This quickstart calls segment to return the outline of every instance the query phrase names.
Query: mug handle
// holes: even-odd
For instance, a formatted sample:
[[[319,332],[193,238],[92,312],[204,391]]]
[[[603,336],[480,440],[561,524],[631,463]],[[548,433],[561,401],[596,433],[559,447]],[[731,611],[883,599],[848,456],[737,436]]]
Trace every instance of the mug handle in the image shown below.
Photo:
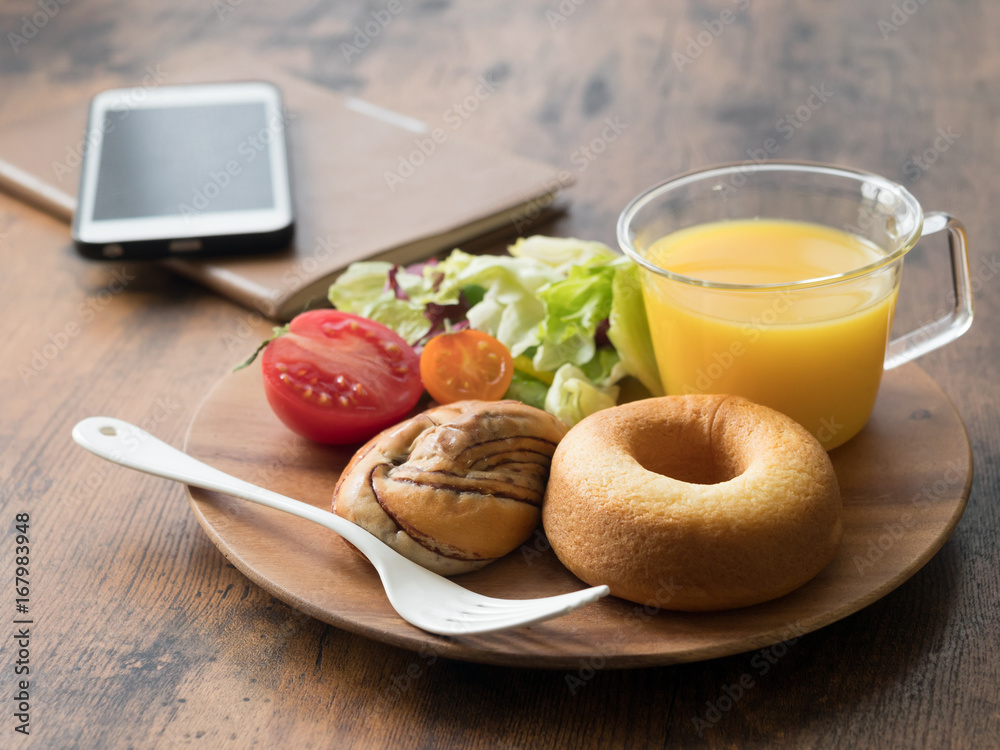
[[[973,317],[973,303],[967,237],[964,225],[950,214],[943,212],[933,212],[925,215],[921,238],[946,229],[948,236],[954,297],[954,307],[948,314],[915,330],[892,339],[888,345],[883,369],[892,369],[938,348],[956,339],[970,328]]]

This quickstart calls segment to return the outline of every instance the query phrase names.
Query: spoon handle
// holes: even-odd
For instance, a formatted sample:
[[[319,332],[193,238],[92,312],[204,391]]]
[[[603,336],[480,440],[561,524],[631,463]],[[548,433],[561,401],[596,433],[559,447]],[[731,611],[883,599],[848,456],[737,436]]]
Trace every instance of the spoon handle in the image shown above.
[[[79,422],[74,428],[72,434],[76,443],[98,456],[119,465],[163,478],[227,494],[295,515],[320,524],[342,536],[360,549],[368,558],[373,543],[381,547],[386,546],[370,533],[333,513],[256,486],[205,464],[156,438],[140,428],[125,421],[108,417],[90,417]]]

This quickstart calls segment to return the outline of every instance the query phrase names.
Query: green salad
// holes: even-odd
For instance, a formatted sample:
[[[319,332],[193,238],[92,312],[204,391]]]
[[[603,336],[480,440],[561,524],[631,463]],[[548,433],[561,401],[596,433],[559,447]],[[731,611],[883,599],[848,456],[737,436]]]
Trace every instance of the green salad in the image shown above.
[[[510,255],[473,255],[455,249],[447,258],[404,268],[387,262],[376,261],[352,263],[329,289],[329,299],[337,309],[377,320],[418,348],[437,333],[469,327],[490,334],[506,346],[514,358],[516,373],[507,396],[543,408],[571,426],[592,412],[615,405],[626,390],[633,395],[662,395],[636,265],[602,243],[568,238],[537,236],[520,239],[508,249]]]

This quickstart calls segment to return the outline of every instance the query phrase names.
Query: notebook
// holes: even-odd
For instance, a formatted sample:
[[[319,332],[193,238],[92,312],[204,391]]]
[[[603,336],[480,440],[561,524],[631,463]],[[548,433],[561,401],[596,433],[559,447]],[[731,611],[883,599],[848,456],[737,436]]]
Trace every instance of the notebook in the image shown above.
[[[264,80],[278,85],[284,97],[296,219],[296,237],[290,249],[267,257],[163,261],[169,268],[277,321],[324,302],[329,284],[351,262],[376,258],[406,265],[458,246],[484,247],[523,232],[558,208],[557,193],[572,182],[568,172],[463,139],[447,121],[433,126],[362,99],[344,97],[287,72],[253,61],[226,56],[189,67],[167,64],[147,67],[128,81],[109,75],[87,80],[86,86],[49,86],[45,100],[27,111],[6,105],[0,111],[0,159],[7,163],[0,172],[4,190],[42,198],[49,211],[68,220],[74,207],[88,103],[93,94],[104,88],[134,86],[137,98],[147,86],[215,81]]]

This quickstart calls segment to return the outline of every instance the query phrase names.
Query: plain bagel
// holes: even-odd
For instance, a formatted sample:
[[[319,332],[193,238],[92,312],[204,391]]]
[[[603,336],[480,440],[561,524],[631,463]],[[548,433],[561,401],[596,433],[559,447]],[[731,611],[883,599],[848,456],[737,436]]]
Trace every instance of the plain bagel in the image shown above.
[[[543,509],[543,527],[560,561],[579,578],[592,585],[608,584],[613,595],[662,609],[704,611],[748,606],[785,595],[811,579],[833,559],[842,534],[840,490],[830,459],[817,440],[788,416],[741,398],[727,395],[691,395],[647,399],[600,411],[579,422],[561,441],[553,457]]]

